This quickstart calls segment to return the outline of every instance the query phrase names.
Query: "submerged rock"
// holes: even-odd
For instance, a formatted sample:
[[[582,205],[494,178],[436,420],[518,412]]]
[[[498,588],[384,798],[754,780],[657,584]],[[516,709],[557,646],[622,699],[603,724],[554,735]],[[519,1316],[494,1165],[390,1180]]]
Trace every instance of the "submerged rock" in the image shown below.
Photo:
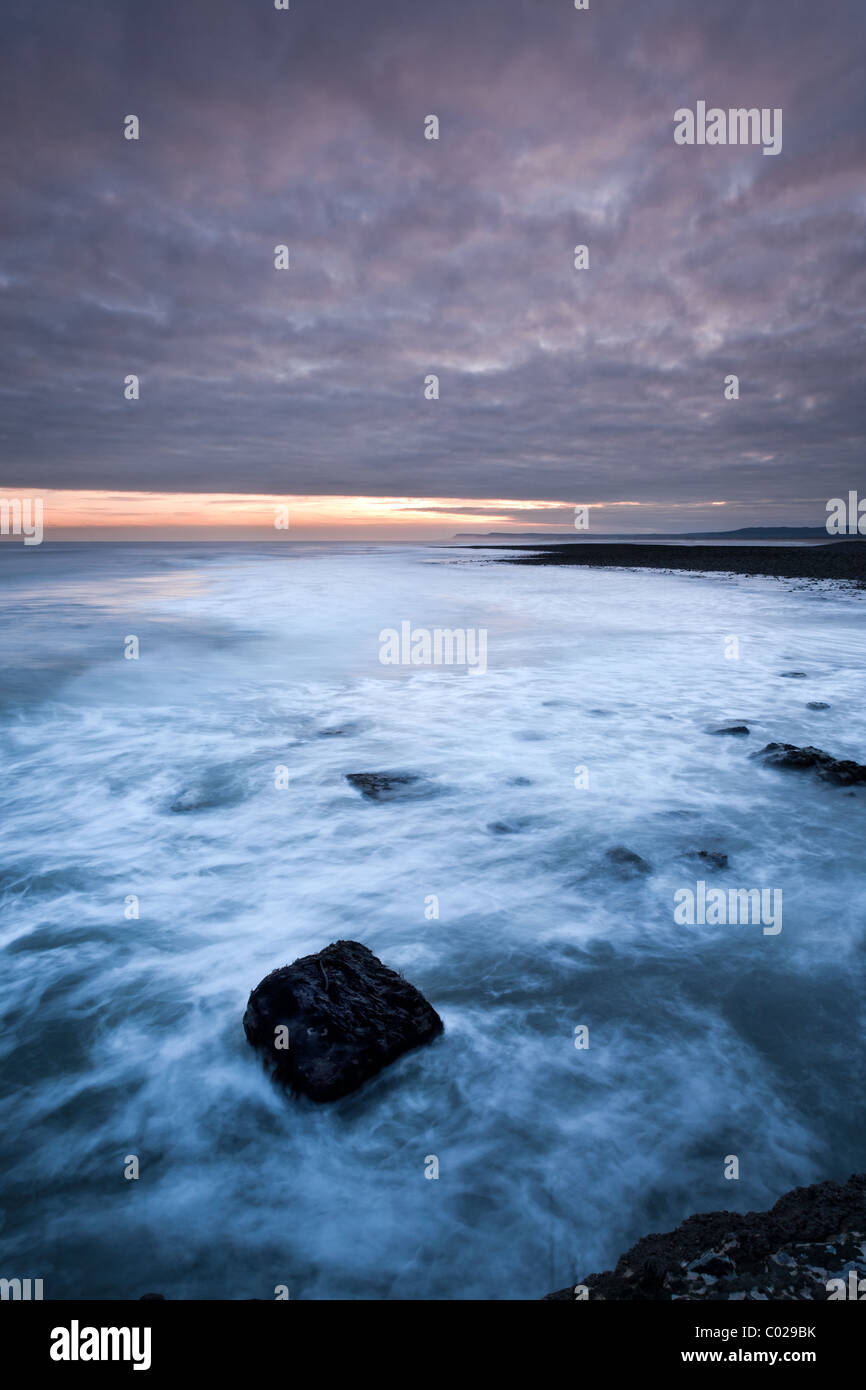
[[[170,804],[170,810],[176,814],[205,809],[210,809],[218,803],[208,797],[206,792],[199,788],[187,788],[176,797]]]
[[[811,710],[820,710],[822,711],[831,708],[830,704],[822,701],[811,701],[807,703],[806,707]]]
[[[606,858],[609,863],[617,867],[623,875],[629,877],[652,873],[651,865],[638,854],[625,847],[618,846],[606,851]]]
[[[750,729],[745,725],[733,725],[715,729],[708,730],[707,732],[714,735],[727,735],[744,736],[750,734]]]
[[[245,793],[242,783],[234,770],[230,768],[212,768],[207,770],[198,778],[179,792],[169,804],[170,811],[176,814],[184,814],[232,807],[243,801]]]
[[[251,993],[243,1021],[247,1040],[261,1052],[278,1082],[317,1101],[335,1100],[349,1093],[408,1050],[431,1041],[443,1031],[443,1021],[419,991],[358,942],[342,940],[270,973]]]
[[[701,850],[697,852],[697,856],[704,864],[708,868],[715,870],[721,870],[728,867],[728,854],[716,851]]]
[[[391,800],[401,796],[413,796],[422,795],[430,790],[430,785],[418,774],[393,772],[385,773],[364,772],[345,775],[346,780],[366,798],[372,800]]]
[[[812,746],[798,747],[794,745],[774,742],[767,745],[758,752],[751,755],[768,766],[796,770],[813,771],[821,779],[835,785],[850,786],[866,782],[866,767],[851,760],[838,760],[828,753]]]
[[[854,1174],[844,1186],[832,1181],[788,1191],[769,1211],[740,1214],[720,1210],[691,1216],[673,1231],[645,1236],[620,1258],[614,1270],[578,1278],[592,1300],[711,1301],[829,1299],[828,1281],[845,1277],[850,1265],[862,1266],[864,1234],[866,1230],[866,1174]],[[550,1300],[574,1300],[574,1285],[546,1296]]]

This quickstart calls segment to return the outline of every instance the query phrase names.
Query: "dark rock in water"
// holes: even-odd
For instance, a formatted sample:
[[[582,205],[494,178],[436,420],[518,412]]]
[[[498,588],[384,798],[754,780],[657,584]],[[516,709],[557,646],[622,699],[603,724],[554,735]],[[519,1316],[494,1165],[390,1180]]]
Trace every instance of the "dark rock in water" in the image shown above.
[[[785,672],[778,673],[782,678],[801,679],[807,678],[807,673],[799,671],[787,671]]]
[[[728,867],[728,855],[722,852],[714,851],[700,850],[696,856],[703,861],[707,867],[716,870],[721,870]]]
[[[399,796],[414,796],[429,791],[429,785],[419,774],[403,773],[355,773],[345,775],[348,782],[366,798],[372,800],[392,800]]]
[[[866,782],[866,767],[851,760],[838,760],[828,753],[811,746],[801,748],[794,745],[773,742],[767,745],[761,750],[751,756],[758,759],[768,766],[797,770],[814,771],[819,778],[834,785],[849,786]]]
[[[516,833],[516,827],[501,821],[489,823],[487,827],[488,831],[494,834],[501,835]]]
[[[282,1084],[317,1101],[335,1100],[349,1093],[409,1049],[431,1041],[444,1030],[440,1017],[415,987],[386,966],[361,943],[341,940],[314,954],[271,972],[251,993],[243,1021],[247,1040],[263,1054],[275,1077]],[[286,1031],[278,1037],[277,1031],[283,1024]]]
[[[751,734],[748,726],[740,724],[715,729],[707,730],[708,733],[715,735],[728,735],[743,736]]]
[[[811,710],[826,710],[831,708],[830,704],[820,701],[812,701],[807,703],[806,707]]]
[[[625,876],[634,876],[640,874],[647,874],[652,872],[651,867],[640,855],[624,847],[618,846],[606,851],[606,857],[609,862],[619,868]]]
[[[866,1174],[854,1174],[844,1185],[829,1181],[787,1192],[769,1211],[745,1214],[717,1211],[690,1216],[674,1231],[646,1236],[620,1258],[614,1270],[575,1279],[588,1289],[589,1300],[655,1301],[828,1300],[827,1282],[841,1277],[847,1286],[847,1268],[862,1265],[862,1243],[866,1229]],[[550,1300],[574,1300],[573,1286],[546,1296]]]

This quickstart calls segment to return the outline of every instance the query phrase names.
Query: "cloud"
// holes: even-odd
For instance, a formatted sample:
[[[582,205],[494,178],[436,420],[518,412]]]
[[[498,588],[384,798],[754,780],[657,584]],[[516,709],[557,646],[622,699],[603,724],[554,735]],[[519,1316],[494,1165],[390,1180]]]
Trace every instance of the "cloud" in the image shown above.
[[[860,0],[821,11],[799,0],[730,7],[677,0],[613,1],[584,13],[555,2],[448,0],[430,6],[342,1],[282,11],[219,0],[117,0],[110,8],[12,2],[0,75],[0,149],[6,170],[0,256],[3,475],[20,487],[551,499],[669,502],[724,496],[757,520],[823,523],[823,499],[857,484],[866,422],[861,378],[866,100],[861,78],[866,24]],[[784,108],[784,150],[772,160],[752,148],[674,147],[673,111],[696,101]],[[122,139],[123,116],[140,115],[141,140]],[[126,374],[141,376],[141,400],[122,399]],[[275,244],[290,246],[291,270],[273,270]],[[441,140],[423,140],[426,114],[440,115]],[[724,377],[740,376],[740,401],[723,400]],[[573,269],[575,244],[590,246],[590,269]],[[439,375],[440,400],[424,400],[424,377]]]

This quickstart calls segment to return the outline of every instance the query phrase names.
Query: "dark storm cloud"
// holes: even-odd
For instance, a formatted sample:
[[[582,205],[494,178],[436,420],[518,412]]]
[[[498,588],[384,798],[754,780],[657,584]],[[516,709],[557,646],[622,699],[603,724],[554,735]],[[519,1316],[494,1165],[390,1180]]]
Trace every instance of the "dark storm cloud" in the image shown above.
[[[729,497],[779,519],[824,520],[811,504],[858,483],[865,425],[862,380],[866,26],[862,2],[599,0],[580,13],[566,0],[294,1],[286,14],[266,0],[30,1],[5,5],[1,93],[4,214],[0,253],[3,481],[19,486],[675,501]],[[701,98],[720,106],[783,107],[784,149],[675,147],[672,112]],[[125,374],[141,375],[142,401],[123,402]],[[292,270],[273,270],[275,244],[290,245]],[[739,374],[740,402],[723,401],[724,376]],[[139,142],[121,138],[128,112],[141,118]],[[422,399],[426,374],[440,376],[441,400]],[[440,141],[422,139],[428,112],[441,118]],[[575,244],[590,245],[590,270],[573,269]]]

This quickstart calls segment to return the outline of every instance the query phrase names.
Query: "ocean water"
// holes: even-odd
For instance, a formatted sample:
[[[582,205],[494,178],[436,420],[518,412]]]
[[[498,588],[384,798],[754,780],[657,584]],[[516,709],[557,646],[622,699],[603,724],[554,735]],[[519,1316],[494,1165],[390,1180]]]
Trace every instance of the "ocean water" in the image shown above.
[[[478,552],[405,546],[58,545],[0,547],[2,607],[0,918],[2,1275],[44,1278],[45,1297],[267,1299],[286,1284],[292,1299],[532,1299],[610,1265],[633,1240],[703,1209],[762,1209],[790,1187],[863,1169],[864,794],[760,767],[748,754],[771,740],[816,744],[838,755],[866,759],[866,596],[834,587],[731,577],[499,565]],[[285,1098],[265,1076],[240,1024],[249,990],[270,970],[341,937],[360,940],[419,987],[444,1018],[446,1033],[333,1106]],[[487,629],[487,669],[388,667],[379,662],[379,631],[408,620],[416,627]],[[717,886],[783,890],[783,931],[767,936],[759,925],[677,926],[672,895],[702,879]],[[344,774],[397,768],[429,778],[430,795],[379,804],[362,799]],[[650,871],[637,872],[607,853],[621,847],[643,857]],[[712,737],[706,729],[745,721],[749,738]],[[728,869],[708,870],[698,850],[728,854]],[[739,1180],[724,1179],[726,1155],[739,1157]],[[139,638],[140,659],[123,659],[128,636]],[[140,1178],[124,1179],[128,1155],[139,1157]],[[589,1027],[589,1049],[574,1048],[577,1026]]]

